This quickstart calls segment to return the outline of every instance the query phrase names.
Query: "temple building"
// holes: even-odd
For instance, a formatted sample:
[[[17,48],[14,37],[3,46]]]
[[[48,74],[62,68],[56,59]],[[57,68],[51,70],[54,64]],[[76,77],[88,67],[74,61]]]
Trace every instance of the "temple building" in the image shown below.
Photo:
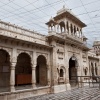
[[[93,45],[94,51],[96,55],[100,56],[100,41],[94,41]]]
[[[87,47],[86,42],[87,38],[84,35],[82,31],[83,28],[86,27],[85,23],[84,23],[78,18],[73,14],[71,10],[64,7],[63,8],[58,11],[57,10],[57,15],[55,17],[51,17],[49,21],[45,24],[48,26],[48,35],[42,35],[33,31],[28,30],[6,22],[0,21],[0,100],[17,100],[23,98],[50,93],[56,93],[72,89],[74,81],[80,81],[80,79],[72,76],[85,76],[96,75],[100,75],[99,63],[99,59],[100,58],[95,55],[96,54],[91,52],[89,47]],[[83,77],[81,81],[85,80]]]

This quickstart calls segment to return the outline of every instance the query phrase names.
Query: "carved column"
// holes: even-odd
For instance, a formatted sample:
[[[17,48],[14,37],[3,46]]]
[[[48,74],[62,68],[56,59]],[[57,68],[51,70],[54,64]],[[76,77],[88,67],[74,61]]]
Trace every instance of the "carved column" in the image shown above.
[[[36,65],[33,65],[32,68],[32,87],[35,88],[36,86]]]
[[[62,33],[62,26],[60,24],[60,33]]]
[[[11,67],[10,80],[10,91],[13,92],[15,91],[15,85],[14,87],[15,83],[15,69],[16,63],[14,62],[15,63],[11,63]]]
[[[71,26],[69,22],[68,26],[69,30],[69,34],[71,35]]]
[[[94,77],[96,75],[95,70],[95,62],[93,63],[94,71]]]
[[[67,24],[65,20],[64,24],[65,22],[65,27],[64,32],[66,33],[67,28]]]
[[[16,56],[17,58],[17,54],[15,53],[17,53],[17,49],[15,48],[13,48],[12,53],[11,61],[9,62],[11,62],[11,66],[10,77],[10,91],[13,92],[15,91],[15,68],[17,60]]]
[[[72,31],[73,29],[72,35],[74,36],[75,35],[74,32],[74,25],[72,25]]]
[[[83,40],[82,29],[80,29],[81,38],[80,36],[81,40]]]
[[[89,60],[89,76],[92,76],[91,67],[91,62]]]
[[[36,71],[37,61],[36,48],[34,48],[34,50],[32,60],[32,88],[35,88],[36,86]]]
[[[54,30],[56,33],[56,25],[54,25]]]

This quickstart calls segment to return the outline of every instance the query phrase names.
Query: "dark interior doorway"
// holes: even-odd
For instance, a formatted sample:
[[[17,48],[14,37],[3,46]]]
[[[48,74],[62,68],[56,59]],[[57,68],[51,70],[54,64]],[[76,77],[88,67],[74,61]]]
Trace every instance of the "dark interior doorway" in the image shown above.
[[[69,63],[69,81],[71,86],[75,86],[77,83],[77,65],[76,67],[77,63],[76,59],[70,58]]]

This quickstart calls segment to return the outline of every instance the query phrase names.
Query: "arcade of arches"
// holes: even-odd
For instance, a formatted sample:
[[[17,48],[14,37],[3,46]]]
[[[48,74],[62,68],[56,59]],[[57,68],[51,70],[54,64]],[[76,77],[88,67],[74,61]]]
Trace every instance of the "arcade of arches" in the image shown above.
[[[32,66],[31,61],[32,63],[30,55],[24,52],[18,55],[16,64],[15,69],[15,84],[13,85],[17,86],[22,85],[27,85],[32,84]],[[10,60],[10,56],[6,50],[0,49],[0,87],[9,87],[10,83],[10,69],[11,65]],[[46,56],[40,55],[39,55],[36,60],[37,64],[36,63],[35,74],[35,78],[37,78],[33,81],[36,81],[36,86],[44,86],[48,85],[48,76],[47,61],[45,57]],[[73,82],[79,79],[75,78],[77,77],[73,77],[73,76],[77,76],[77,66],[78,68],[77,63],[78,63],[76,59],[77,58],[71,57],[69,60],[69,79],[70,85],[73,85]],[[90,70],[92,75],[98,75],[97,70],[97,66],[96,62],[94,65],[91,61],[91,70]],[[61,68],[59,73],[60,79],[63,79],[64,80],[65,74],[64,70]],[[60,84],[64,83],[64,81],[62,81],[61,80]],[[87,75],[86,73],[85,75]]]
[[[52,31],[56,31],[58,33],[62,33],[67,32],[69,34],[76,36],[80,38],[82,38],[82,29],[77,26],[78,25],[72,25],[74,24],[67,21],[65,23],[64,21],[60,21],[60,23],[59,21],[57,25],[52,23],[52,24],[48,26],[49,32]],[[52,18],[51,20],[53,20]]]
[[[32,69],[31,59],[30,54],[29,56],[26,52],[25,54],[24,52],[19,54],[17,58],[17,61],[15,67],[15,76],[12,76],[11,70],[10,70],[12,65],[10,63],[10,56],[6,50],[4,50],[0,49],[0,87],[6,87],[11,88],[8,86],[12,85],[16,85],[12,87],[18,86],[29,85],[33,84],[32,83],[32,70],[34,70],[34,69]],[[48,76],[47,63],[46,59],[43,55],[39,55],[37,58],[37,65],[35,69],[35,70],[36,75],[35,73],[34,77],[37,77],[33,79],[34,83],[36,80],[36,85],[39,86],[44,86],[48,85]],[[11,84],[10,80],[11,81],[13,82]],[[12,81],[12,79],[16,79],[14,80]]]

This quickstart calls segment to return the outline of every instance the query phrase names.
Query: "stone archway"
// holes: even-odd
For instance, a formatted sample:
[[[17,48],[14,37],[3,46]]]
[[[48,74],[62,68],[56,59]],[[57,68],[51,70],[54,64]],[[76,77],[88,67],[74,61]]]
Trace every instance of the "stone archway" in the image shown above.
[[[10,83],[10,65],[11,67],[10,60],[10,56],[7,51],[6,51],[2,49],[0,49],[0,87],[9,87]]]
[[[36,73],[36,85],[41,85],[39,86],[43,85],[41,86],[47,85],[47,70],[46,59],[43,55],[39,55],[37,59]]]
[[[77,72],[78,63],[76,57],[72,56],[69,60],[69,81],[71,86],[75,86],[78,80],[77,75],[78,77]]]
[[[65,23],[63,21],[59,23],[60,27],[61,33],[64,32],[65,32]]]
[[[65,76],[66,78],[65,73],[66,70],[64,66],[61,66],[59,72],[59,78],[58,83],[60,84],[64,84],[65,82]]]
[[[31,79],[32,81],[32,73],[31,60],[30,56],[26,53],[22,52],[24,53],[19,54],[17,58],[17,62],[15,70],[15,84],[18,85],[24,85],[31,84],[32,83]]]

